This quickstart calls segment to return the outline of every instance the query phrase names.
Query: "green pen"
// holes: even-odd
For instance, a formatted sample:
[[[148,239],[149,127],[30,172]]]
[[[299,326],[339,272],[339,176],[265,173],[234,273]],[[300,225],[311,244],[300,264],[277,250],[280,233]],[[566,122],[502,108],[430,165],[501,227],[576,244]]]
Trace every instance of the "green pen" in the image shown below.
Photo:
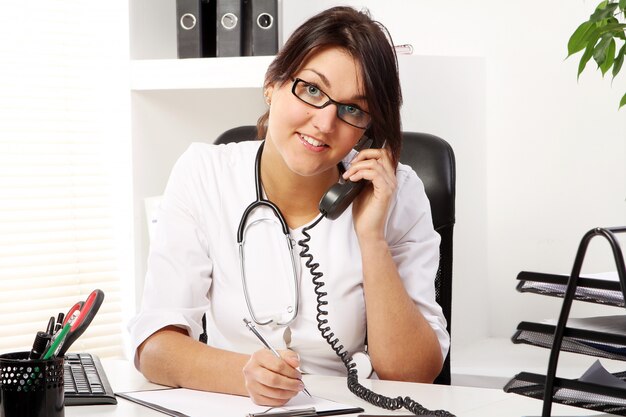
[[[42,359],[47,360],[51,358],[57,350],[57,349],[65,338],[70,329],[71,325],[72,324],[68,323],[55,335],[54,339],[49,348],[45,354]]]

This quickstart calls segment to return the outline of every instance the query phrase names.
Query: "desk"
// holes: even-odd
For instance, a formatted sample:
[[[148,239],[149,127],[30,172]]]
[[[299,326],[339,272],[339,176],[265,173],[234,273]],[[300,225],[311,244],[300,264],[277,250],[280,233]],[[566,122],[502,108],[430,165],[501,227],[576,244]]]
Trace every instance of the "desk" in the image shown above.
[[[513,394],[508,394],[499,389],[478,388],[395,382],[391,381],[364,380],[363,385],[375,391],[388,396],[408,395],[430,409],[444,408],[460,417],[474,417],[541,416],[542,401]],[[324,376],[304,375],[304,382],[313,395],[361,407],[368,413],[385,414],[407,414],[406,410],[392,412],[377,408],[361,400],[347,390],[345,378]],[[118,405],[86,406],[74,406],[66,407],[65,412],[66,417],[109,417],[113,416],[136,417],[157,417],[165,415],[118,397]],[[123,360],[101,360],[114,391],[119,392],[160,388],[160,386],[147,382],[143,376],[135,370],[131,363]],[[610,416],[578,408],[554,404],[552,416]],[[213,417],[209,413],[206,417]]]

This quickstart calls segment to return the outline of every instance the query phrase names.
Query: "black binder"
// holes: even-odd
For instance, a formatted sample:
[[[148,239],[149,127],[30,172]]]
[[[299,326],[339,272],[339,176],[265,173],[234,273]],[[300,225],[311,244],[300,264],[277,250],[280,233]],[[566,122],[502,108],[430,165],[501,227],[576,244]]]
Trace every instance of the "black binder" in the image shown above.
[[[215,56],[215,27],[213,23],[215,20],[215,1],[207,0],[176,0],[177,47],[178,58],[195,58]]]
[[[244,0],[244,10],[245,22],[244,31],[243,54],[246,56],[254,56],[273,55],[277,53],[278,47],[278,27],[277,0]]]
[[[213,0],[217,7],[215,24],[216,30],[216,56],[221,57],[228,57],[241,56],[242,21],[241,14],[241,0]]]

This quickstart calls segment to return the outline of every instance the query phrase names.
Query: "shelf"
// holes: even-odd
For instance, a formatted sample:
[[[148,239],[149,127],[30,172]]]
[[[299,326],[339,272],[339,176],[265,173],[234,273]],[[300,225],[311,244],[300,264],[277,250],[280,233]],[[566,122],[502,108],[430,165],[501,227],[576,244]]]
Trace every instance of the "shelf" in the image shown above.
[[[610,375],[598,361],[578,379],[564,379],[556,376],[560,350],[619,360],[626,360],[626,337],[624,333],[624,315],[618,315],[577,319],[569,319],[572,302],[576,300],[623,307],[626,293],[626,265],[615,234],[626,232],[626,227],[608,228],[596,228],[588,231],[581,240],[570,276],[546,274],[522,271],[518,276],[517,291],[534,293],[563,298],[560,315],[556,325],[522,322],[513,338],[513,343],[521,343],[550,348],[550,356],[546,376],[525,372],[516,375],[505,387],[505,391],[543,400],[542,417],[550,417],[553,402],[565,403],[572,406],[626,416],[626,371]],[[616,268],[616,273],[596,274],[593,278],[580,276],[589,243],[594,237],[604,237],[610,244]],[[578,327],[566,327],[576,322]]]
[[[609,333],[605,331],[590,329],[566,327],[563,336],[561,350],[569,352],[610,359],[626,361],[626,335],[613,333]],[[512,338],[513,343],[520,344],[526,344],[551,349],[554,341],[555,326],[548,324],[526,322],[522,322],[517,326],[517,331]],[[622,324],[626,318],[623,316],[614,316],[609,319],[617,319]],[[585,319],[578,319],[578,320],[584,323]],[[577,319],[570,319],[570,321],[576,321]]]
[[[626,416],[626,389],[554,377],[555,389],[552,401],[568,405],[617,415]],[[543,400],[546,376],[527,372],[518,373],[504,388],[504,392],[513,393],[537,399]],[[626,372],[612,374],[622,380],[626,380]]]
[[[247,88],[262,88],[266,71],[274,56],[259,56],[257,57],[203,58],[193,59],[135,60],[131,62],[131,91],[183,90]]]
[[[597,274],[586,277],[579,277],[574,297],[575,300],[593,303],[620,307],[624,307],[624,298],[617,272]],[[563,298],[568,284],[569,276],[523,271],[518,274],[517,278],[519,282],[516,289],[520,292],[526,292],[555,297]]]

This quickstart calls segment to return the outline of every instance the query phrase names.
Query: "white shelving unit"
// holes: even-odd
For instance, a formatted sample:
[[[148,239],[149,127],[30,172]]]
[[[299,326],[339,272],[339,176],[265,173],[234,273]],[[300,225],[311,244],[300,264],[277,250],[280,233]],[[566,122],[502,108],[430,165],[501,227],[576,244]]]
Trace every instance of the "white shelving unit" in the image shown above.
[[[172,167],[177,159],[192,142],[211,142],[225,129],[244,124],[256,124],[256,120],[265,110],[262,92],[264,76],[272,57],[236,57],[230,58],[176,59],[176,0],[130,0],[129,7],[131,65],[130,81],[133,165],[134,239],[136,298],[138,306],[143,289],[143,280],[149,243],[144,204],[146,198],[162,194]]]
[[[143,290],[143,280],[149,244],[144,202],[146,198],[162,194],[172,167],[180,155],[194,142],[213,142],[218,135],[229,128],[246,124],[256,124],[256,120],[265,110],[262,92],[262,82],[266,66],[262,60],[250,59],[254,65],[245,66],[246,70],[240,68],[237,72],[243,75],[240,83],[235,76],[223,84],[219,83],[220,73],[227,71],[209,59],[193,63],[171,60],[134,62],[131,96],[133,164],[133,183],[135,268],[137,303]],[[255,86],[255,78],[260,80]],[[241,62],[239,58],[233,60]]]
[[[265,72],[273,57],[265,56],[258,57],[242,57],[195,59],[172,59],[134,60],[131,65],[131,90],[136,91],[179,90],[200,89],[204,90],[221,89],[260,88],[263,84]]]

